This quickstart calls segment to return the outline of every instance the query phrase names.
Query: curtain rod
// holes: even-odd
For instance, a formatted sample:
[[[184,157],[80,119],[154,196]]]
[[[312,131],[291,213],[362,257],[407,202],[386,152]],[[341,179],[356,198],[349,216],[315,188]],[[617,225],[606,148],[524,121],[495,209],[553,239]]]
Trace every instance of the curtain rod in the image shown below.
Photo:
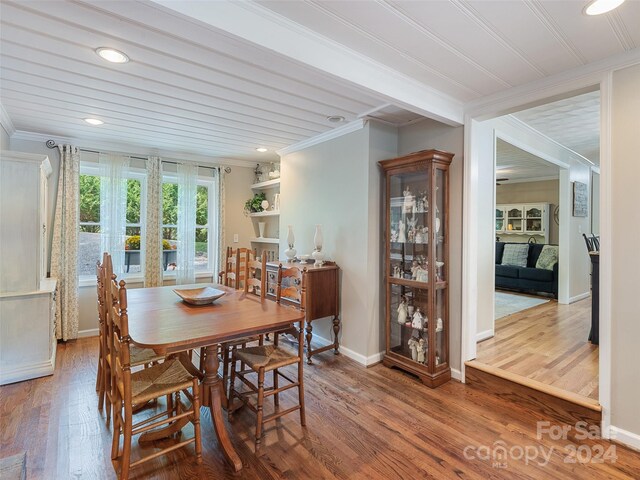
[[[217,166],[219,167],[208,166],[196,164],[197,167],[215,170],[220,168],[224,168],[225,173],[231,173],[231,168],[227,166],[228,167]],[[46,146],[50,149],[56,148],[58,146],[54,140],[46,140]],[[79,148],[80,151],[88,153],[102,154],[103,152],[87,149]],[[127,155],[129,158],[142,160],[146,161],[148,157],[141,157],[137,156]],[[172,164],[176,165],[181,164],[178,162],[160,159],[162,163]]]

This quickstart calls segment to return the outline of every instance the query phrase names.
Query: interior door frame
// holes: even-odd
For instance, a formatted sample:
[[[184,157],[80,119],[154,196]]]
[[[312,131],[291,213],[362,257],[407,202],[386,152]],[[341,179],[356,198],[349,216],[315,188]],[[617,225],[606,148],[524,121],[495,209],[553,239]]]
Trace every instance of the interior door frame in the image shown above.
[[[611,232],[611,104],[613,67],[609,67],[553,83],[547,79],[530,85],[514,94],[507,95],[492,102],[485,100],[482,104],[468,109],[465,114],[464,149],[465,167],[463,193],[464,197],[463,224],[463,265],[461,345],[461,379],[465,381],[465,362],[476,358],[476,341],[479,303],[478,278],[479,251],[477,245],[479,211],[477,206],[480,193],[479,171],[483,166],[478,150],[480,130],[479,122],[559,99],[599,89],[600,97],[600,232]],[[606,235],[601,237],[600,304],[599,389],[599,402],[602,408],[601,436],[610,439],[611,409],[611,314],[612,246],[611,239]],[[495,202],[495,181],[493,197]]]

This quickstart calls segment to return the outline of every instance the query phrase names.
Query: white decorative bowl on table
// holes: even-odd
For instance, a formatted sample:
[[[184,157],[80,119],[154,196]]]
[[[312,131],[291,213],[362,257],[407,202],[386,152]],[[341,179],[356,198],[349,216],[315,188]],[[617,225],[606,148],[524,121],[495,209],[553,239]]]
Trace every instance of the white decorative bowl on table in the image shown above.
[[[212,303],[219,298],[223,296],[226,292],[207,286],[203,287],[186,289],[174,289],[174,292],[186,303],[193,305],[206,305]]]
[[[312,255],[306,254],[302,254],[298,256],[299,259],[301,264],[306,264],[311,256]]]

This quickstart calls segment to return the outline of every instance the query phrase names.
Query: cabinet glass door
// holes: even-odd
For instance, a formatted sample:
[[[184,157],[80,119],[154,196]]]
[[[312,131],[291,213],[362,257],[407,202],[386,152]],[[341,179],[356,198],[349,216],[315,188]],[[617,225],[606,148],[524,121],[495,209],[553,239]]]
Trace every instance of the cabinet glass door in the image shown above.
[[[428,290],[396,284],[390,284],[390,291],[390,350],[403,357],[421,364],[428,364],[427,354],[429,342],[427,317],[428,307]]]
[[[394,278],[408,280],[425,283],[429,282],[429,243],[430,239],[428,221],[430,196],[428,191],[429,179],[429,173],[421,172],[391,175],[389,179],[390,196],[389,217],[390,262],[389,275]]]
[[[523,231],[523,210],[520,208],[512,208],[507,211],[507,231]]]
[[[496,232],[500,232],[504,231],[505,227],[505,218],[504,211],[501,209],[496,209],[495,211],[496,227]]]
[[[543,213],[541,209],[536,207],[528,208],[525,213],[526,217],[526,225],[525,227],[527,232],[538,232],[542,231],[542,219]]]

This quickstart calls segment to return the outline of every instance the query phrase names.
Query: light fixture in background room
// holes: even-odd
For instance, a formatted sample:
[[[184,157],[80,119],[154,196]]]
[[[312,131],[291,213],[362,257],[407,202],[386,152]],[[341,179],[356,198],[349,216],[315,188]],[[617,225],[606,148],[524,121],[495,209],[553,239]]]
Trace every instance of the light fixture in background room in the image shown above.
[[[106,60],[112,63],[118,63],[120,64],[129,62],[129,57],[124,53],[118,50],[112,48],[106,47],[100,47],[95,50],[97,55]]]
[[[345,117],[343,116],[337,115],[327,116],[327,120],[332,123],[339,123],[345,121]]]
[[[622,4],[626,0],[591,0],[583,10],[585,14],[591,16],[603,14],[608,12],[616,8]]]
[[[95,126],[104,124],[105,123],[101,120],[94,118],[84,118],[84,121],[89,124]]]
[[[267,152],[268,151],[267,148],[263,147],[258,147],[257,149],[256,147],[256,151],[260,152],[261,153]]]

